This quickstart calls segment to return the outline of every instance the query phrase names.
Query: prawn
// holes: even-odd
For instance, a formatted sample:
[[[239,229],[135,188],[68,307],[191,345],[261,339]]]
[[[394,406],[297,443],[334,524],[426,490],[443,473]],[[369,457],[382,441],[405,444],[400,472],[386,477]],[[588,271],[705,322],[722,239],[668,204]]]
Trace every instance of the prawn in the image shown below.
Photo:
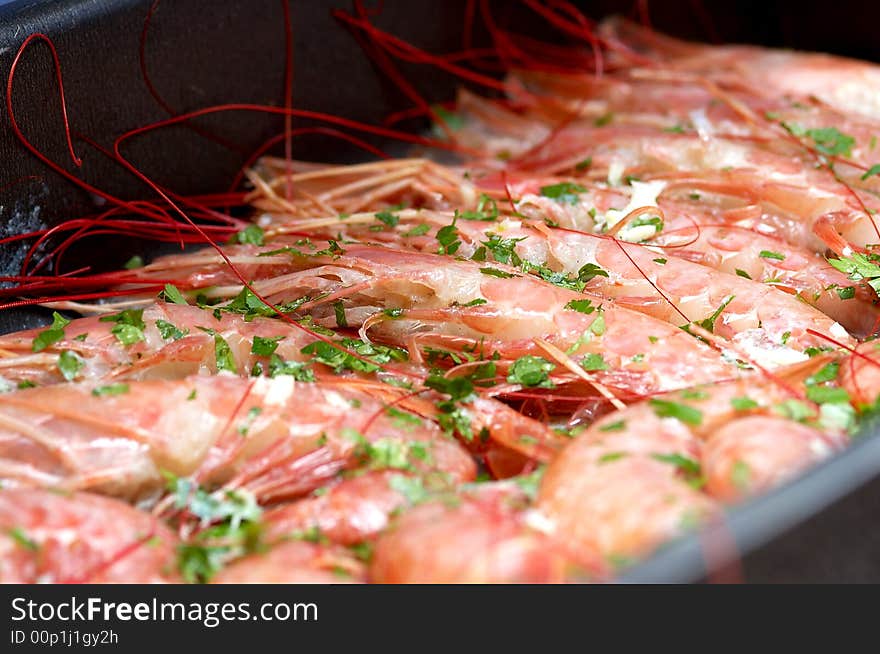
[[[5,488],[0,491],[0,583],[168,583],[178,581],[175,556],[178,541],[175,535],[157,518],[117,500],[87,493],[61,493],[36,489],[19,489]]]
[[[804,350],[826,344],[817,333],[831,335],[845,343],[853,342],[844,328],[813,307],[774,287],[740,275],[718,271],[676,256],[677,251],[668,252],[584,232],[547,227],[543,222],[529,222],[507,218],[497,221],[465,220],[454,224],[462,244],[455,253],[461,257],[492,261],[556,273],[585,281],[585,289],[608,300],[677,326],[697,323],[708,325],[710,330],[741,345],[752,356],[770,365],[807,359]],[[345,223],[345,237],[379,241],[386,245],[429,252],[436,249],[438,231],[453,223],[454,215],[423,210],[398,212],[399,221],[391,230],[375,231],[373,219],[358,226],[352,221]],[[416,225],[428,225],[430,230],[415,237],[405,237]]]
[[[549,350],[562,367],[561,377],[584,387],[585,370],[573,370],[568,358],[601,355],[605,363],[596,375],[599,382],[638,395],[738,376],[737,365],[724,359],[722,354],[670,324],[618,305],[596,294],[577,291],[577,283],[562,275],[556,285],[501,264],[456,260],[434,254],[402,251],[367,245],[337,246],[341,252],[323,254],[321,249],[310,255],[299,248],[266,249],[264,259],[271,268],[286,260],[290,273],[267,278],[254,274],[253,289],[272,303],[294,302],[306,295],[320,298],[299,305],[321,327],[358,327],[363,339],[372,338],[409,350],[410,356],[431,349],[492,357],[504,373],[523,356],[544,356]],[[203,291],[209,297],[219,299],[241,292],[239,286],[217,286]],[[202,254],[205,274],[222,274],[215,259]],[[557,353],[570,350],[568,357]]]
[[[529,524],[527,511],[528,499],[520,489],[508,482],[472,490],[457,497],[428,501],[402,514],[395,524],[382,534],[376,542],[369,573],[371,581],[378,583],[557,583],[575,580],[602,580],[608,571],[599,557],[581,550],[574,555],[563,545]]]
[[[550,521],[552,534],[614,558],[621,557],[628,561],[700,522],[710,521],[718,516],[718,502],[736,502],[777,485],[845,447],[855,413],[849,397],[836,382],[841,363],[837,355],[829,354],[789,368],[783,379],[771,379],[763,383],[738,381],[695,388],[659,396],[606,415],[593,423],[548,466],[540,487],[537,508]]]
[[[155,502],[164,490],[167,475],[191,478],[210,487],[228,486],[248,490],[262,501],[307,493],[365,458],[375,464],[440,470],[459,480],[472,479],[476,472],[472,457],[431,422],[375,399],[364,384],[354,387],[344,382],[301,382],[290,376],[248,379],[221,375],[166,381],[147,381],[98,386],[64,384],[20,391],[0,397],[0,461],[6,482],[54,488],[90,490],[145,503]],[[517,417],[519,426],[528,419]]]

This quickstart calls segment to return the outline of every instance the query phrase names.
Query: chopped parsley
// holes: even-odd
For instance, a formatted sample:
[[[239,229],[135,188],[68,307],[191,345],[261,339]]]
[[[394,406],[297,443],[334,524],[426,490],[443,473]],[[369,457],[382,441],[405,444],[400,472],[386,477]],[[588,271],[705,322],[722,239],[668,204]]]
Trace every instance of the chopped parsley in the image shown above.
[[[461,245],[459,238],[459,234],[456,226],[457,217],[453,219],[452,223],[441,228],[437,231],[436,238],[439,244],[438,254],[445,254],[450,255],[455,254]]]
[[[32,343],[32,351],[36,353],[43,350],[64,338],[64,328],[72,322],[56,312],[52,312],[53,320],[51,326],[47,329],[38,333]]]
[[[814,416],[815,412],[811,406],[797,399],[788,399],[774,406],[774,411],[783,417],[798,422],[802,422]]]
[[[299,351],[303,354],[312,355],[314,361],[332,368],[337,373],[347,370],[370,373],[380,370],[382,365],[393,361],[404,361],[408,358],[404,350],[365,342],[358,339],[351,339],[347,338],[339,341],[338,345],[320,341],[316,341],[304,347]],[[367,362],[354,356],[345,349],[352,351],[367,360]]]
[[[389,211],[382,211],[375,214],[375,218],[390,228],[393,228],[397,226],[400,220],[399,216]]]
[[[426,501],[430,496],[430,492],[424,487],[424,483],[420,478],[401,475],[394,475],[388,482],[390,488],[403,496],[409,504],[416,505]]]
[[[848,275],[852,281],[866,281],[873,288],[875,292],[880,292],[880,265],[877,264],[878,259],[877,255],[854,252],[851,256],[834,259],[828,259],[828,262],[836,269]]]
[[[252,343],[251,352],[259,356],[268,356],[274,353],[278,346],[279,341],[283,338],[282,336],[270,337],[265,337],[255,336]]]
[[[249,244],[259,246],[264,245],[264,230],[257,225],[251,224],[241,231],[232,236],[231,243],[244,244]]]
[[[388,406],[385,411],[387,415],[391,417],[391,422],[395,427],[409,431],[422,425],[422,419],[415,415],[398,409],[392,406]]]
[[[269,376],[273,378],[279,376],[289,376],[293,377],[295,381],[306,382],[314,382],[316,379],[313,371],[308,362],[286,361],[276,354],[272,353],[269,361],[268,372]]]
[[[777,260],[782,261],[786,258],[783,254],[773,251],[763,250],[759,252],[759,257],[767,259]]]
[[[496,201],[485,193],[481,193],[479,199],[476,210],[472,211],[464,211],[457,213],[457,216],[466,220],[489,221],[493,221],[497,219],[499,212]]]
[[[482,242],[482,247],[478,249],[473,258],[475,260],[481,260],[478,253],[481,251],[490,251],[497,262],[513,266],[520,266],[523,262],[514,249],[517,243],[525,240],[525,237],[519,238],[503,238],[495,234],[487,233],[488,240]]]
[[[724,299],[721,305],[707,318],[697,323],[702,328],[711,333],[714,333],[714,329],[715,323],[727,306],[732,302],[735,297],[733,294]]]
[[[179,289],[175,286],[171,284],[166,284],[162,292],[160,293],[160,297],[167,301],[177,304],[183,305],[187,305],[188,303]]]
[[[635,228],[643,226],[654,226],[655,234],[659,233],[663,230],[664,224],[662,219],[657,216],[638,216],[629,224],[628,228]]]
[[[610,366],[605,361],[602,354],[594,353],[590,353],[581,359],[581,367],[587,371],[591,371],[608,370]]]
[[[495,268],[489,267],[481,267],[479,270],[482,274],[495,277],[502,278],[510,278],[515,277],[515,275]]]
[[[823,154],[833,156],[838,155],[851,156],[851,152],[852,148],[855,144],[855,139],[851,136],[841,132],[836,127],[829,127],[825,128],[809,129],[804,133],[816,143],[816,150]]]
[[[835,380],[838,376],[840,364],[837,362],[832,362],[827,364],[814,374],[810,376],[804,381],[807,386],[812,386],[818,384]]]
[[[213,335],[215,346],[215,354],[216,368],[218,372],[223,371],[231,372],[237,374],[238,369],[230,347],[227,341],[219,334],[215,332]]]
[[[72,381],[77,375],[84,365],[83,359],[72,351],[66,350],[61,352],[58,359],[58,367],[65,380]]]
[[[747,411],[759,407],[759,403],[752,399],[746,396],[739,397],[735,397],[730,400],[732,407],[737,411]]]
[[[592,300],[587,299],[570,300],[564,307],[565,309],[575,311],[586,314],[592,314],[596,309],[593,305]]]
[[[13,539],[16,543],[18,545],[24,549],[34,552],[39,551],[39,545],[32,539],[31,539],[21,527],[15,527],[8,529],[7,533],[9,537]]]
[[[660,462],[672,465],[684,474],[685,478],[701,485],[703,481],[701,477],[701,467],[699,462],[689,457],[674,453],[669,454],[653,454],[652,458]]]
[[[408,231],[403,233],[403,237],[414,237],[424,235],[430,231],[430,227],[427,223],[422,223],[415,226]]]
[[[433,112],[450,130],[455,131],[461,129],[464,125],[464,118],[458,114],[451,111],[438,104],[430,106]],[[445,134],[435,122],[434,130],[436,135],[441,138],[445,138]]]
[[[144,266],[144,261],[142,257],[138,255],[134,255],[125,263],[123,267],[127,270],[131,270],[140,268]]]
[[[561,203],[565,203],[573,205],[577,203],[579,194],[587,191],[587,187],[571,182],[563,182],[553,185],[544,186],[540,188],[540,194]]]
[[[113,396],[125,394],[129,392],[129,385],[125,383],[113,383],[113,384],[97,387],[92,390],[92,395],[99,397],[104,396]]]
[[[251,427],[252,427],[254,422],[261,413],[263,409],[260,407],[251,407],[248,412],[243,423],[238,426],[237,429],[238,434],[242,436],[247,436]]]
[[[556,367],[553,363],[541,357],[527,355],[517,359],[512,365],[509,371],[507,379],[508,382],[521,385],[527,387],[536,387],[551,388],[555,385],[549,380],[549,375]]]
[[[599,427],[599,431],[604,432],[610,432],[621,431],[625,429],[626,425],[624,420],[620,420],[605,424]]]
[[[348,324],[342,300],[339,300],[335,302],[334,301],[333,305],[336,323],[338,328],[347,328]]]
[[[142,318],[143,313],[143,309],[128,309],[117,314],[108,316],[104,316],[99,319],[102,322],[114,322],[115,324],[111,332],[122,345],[129,346],[137,342],[145,340],[144,332],[145,324]]]
[[[608,278],[609,276],[607,272],[598,265],[591,263],[587,263],[579,269],[577,277],[579,281],[586,283],[593,279],[595,277],[600,276]]]
[[[860,179],[863,181],[865,181],[872,176],[876,175],[880,175],[880,164],[875,164],[868,169],[865,174],[862,175]]]
[[[173,324],[167,321],[158,318],[155,323],[161,337],[165,340],[171,339],[178,340],[188,334],[190,330],[186,329],[182,330]]]
[[[200,525],[207,527],[195,533],[188,543],[178,546],[178,567],[184,580],[190,583],[204,583],[209,581],[228,561],[258,550],[260,546],[260,520],[262,511],[252,494],[242,490],[230,490],[214,493],[207,492],[190,479],[172,477],[169,481],[168,488],[175,500],[175,508],[184,509],[200,520]]]
[[[835,386],[809,386],[806,390],[806,395],[808,399],[818,404],[833,403],[848,403],[850,398],[848,393],[845,389]]]
[[[690,406],[656,398],[650,398],[649,403],[653,408],[655,413],[660,417],[670,417],[675,418],[687,424],[697,426],[702,423],[702,412]]]

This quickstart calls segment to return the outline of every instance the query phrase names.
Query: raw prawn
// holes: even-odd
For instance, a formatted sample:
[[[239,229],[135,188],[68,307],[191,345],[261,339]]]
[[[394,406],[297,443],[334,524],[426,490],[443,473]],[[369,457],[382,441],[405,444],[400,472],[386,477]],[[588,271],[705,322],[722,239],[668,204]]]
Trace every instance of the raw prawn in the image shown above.
[[[120,501],[87,493],[63,493],[33,489],[0,489],[0,583],[164,583],[177,581],[175,553],[178,542],[174,534],[159,520]]]
[[[363,384],[353,387],[343,382],[299,382],[290,377],[244,379],[222,375],[210,377],[197,376],[175,381],[149,381],[93,387],[67,384],[19,391],[0,397],[0,456],[3,477],[9,482],[54,488],[86,489],[140,501],[155,499],[165,486],[165,475],[191,476],[200,483],[213,487],[229,484],[250,490],[261,500],[307,493],[365,457],[376,465],[441,470],[455,479],[468,480],[476,474],[472,458],[455,441],[444,437],[433,423],[374,399]],[[516,414],[518,425],[528,419]]]
[[[228,565],[212,579],[212,583],[255,584],[273,583],[294,584],[314,583],[321,584],[357,583],[365,580],[365,566],[346,550],[302,541],[292,541],[274,546],[268,552],[252,554]]]
[[[719,271],[678,257],[675,248],[665,251],[578,231],[548,228],[543,222],[533,223],[506,218],[495,222],[462,219],[455,225],[461,244],[455,254],[466,258],[492,261],[519,266],[525,262],[537,270],[561,273],[572,279],[586,280],[585,289],[606,299],[677,326],[693,323],[706,324],[711,331],[740,345],[751,356],[770,366],[805,359],[804,350],[826,344],[817,333],[835,337],[845,343],[852,342],[845,330],[818,310],[773,286],[739,275]],[[384,245],[433,252],[437,247],[437,232],[453,223],[453,215],[426,211],[404,211],[398,213],[399,223],[390,231],[372,231],[375,220],[358,228],[350,221],[345,224],[345,237],[381,241]],[[414,225],[428,225],[432,228],[423,235],[405,237]]]
[[[305,294],[319,299],[300,303],[300,309],[309,312],[317,324],[327,327],[341,325],[360,328],[362,334],[408,349],[411,355],[426,348],[480,353],[487,358],[498,352],[499,364],[512,365],[518,357],[546,355],[548,348],[537,341],[549,342],[554,351],[570,349],[569,356],[602,355],[608,368],[597,373],[601,382],[638,395],[737,376],[738,369],[718,352],[667,323],[617,305],[596,294],[569,290],[505,266],[363,245],[347,245],[334,255],[309,256],[300,248],[267,250],[266,263],[273,267],[286,260],[291,272],[268,279],[256,278],[251,287],[273,303],[299,301]],[[240,287],[215,287],[204,291],[210,298],[238,294]],[[584,371],[573,371],[564,356],[560,374],[583,383]],[[208,274],[222,274],[207,254],[201,264]]]

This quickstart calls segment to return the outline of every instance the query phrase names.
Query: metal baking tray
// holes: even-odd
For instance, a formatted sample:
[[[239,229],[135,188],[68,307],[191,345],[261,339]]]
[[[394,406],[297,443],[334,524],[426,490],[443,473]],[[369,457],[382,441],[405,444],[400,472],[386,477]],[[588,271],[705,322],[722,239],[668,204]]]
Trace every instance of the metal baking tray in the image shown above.
[[[703,580],[766,582],[879,582],[880,574],[880,436],[871,428],[844,452],[784,486],[729,511],[725,528],[673,542],[624,574],[623,582],[687,582]],[[142,33],[151,0],[0,0],[0,79],[6,80],[15,51],[30,33],[46,32],[58,48],[72,130],[107,146],[123,131],[168,117],[144,84],[140,57]],[[230,102],[282,104],[284,28],[281,0],[167,0],[159,3],[145,36],[143,62],[156,91],[177,111]],[[734,3],[674,1],[653,4],[651,17],[657,28],[689,39],[754,42],[827,51],[880,60],[865,11],[880,12],[853,1],[839,0],[833,13],[819,12],[819,2],[803,1],[795,16],[776,1]],[[331,15],[331,8],[351,9],[346,1],[290,0],[294,41],[294,106],[374,123],[407,106],[405,97],[373,66],[353,37]],[[230,150],[183,126],[157,132],[130,144],[126,152],[153,178],[184,195],[224,190],[249,151],[283,128],[279,118],[253,114],[218,114],[198,124],[238,146]],[[12,133],[4,102],[0,115],[0,237],[53,224],[97,210],[96,199],[53,173],[23,149]],[[18,68],[13,96],[16,119],[30,139],[56,161],[74,171],[66,156],[57,86],[47,47],[38,43],[28,50]],[[387,1],[376,24],[435,53],[459,49],[466,2]],[[150,189],[78,139],[75,146],[84,163],[76,175],[125,199],[150,197]],[[94,237],[79,244],[68,254],[67,265],[91,265],[97,269],[118,267],[133,254],[144,254],[145,243],[123,238]],[[359,156],[340,141],[307,137],[296,141],[297,158],[349,163]],[[403,66],[431,102],[454,98],[456,81],[426,66]],[[44,324],[47,314],[38,307],[0,312],[0,333]],[[632,10],[633,1],[577,2],[593,18]],[[16,272],[24,252],[21,246],[0,247],[0,275]],[[512,3],[496,3],[500,11],[517,15]],[[534,18],[524,23],[528,29],[541,29]],[[848,20],[856,11],[863,21]],[[841,30],[828,25],[839,19]]]

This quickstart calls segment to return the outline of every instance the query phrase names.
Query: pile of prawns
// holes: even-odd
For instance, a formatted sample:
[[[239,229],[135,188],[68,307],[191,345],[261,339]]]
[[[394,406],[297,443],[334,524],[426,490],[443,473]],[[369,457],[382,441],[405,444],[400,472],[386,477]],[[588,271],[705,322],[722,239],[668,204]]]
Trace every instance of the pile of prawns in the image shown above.
[[[679,42],[614,19],[600,26],[608,67],[603,75],[549,70],[508,73],[506,98],[488,99],[463,90],[454,106],[438,111],[438,133],[470,153],[453,166],[418,157],[338,167],[264,157],[249,173],[254,222],[225,245],[166,256],[119,273],[112,302],[53,304],[86,315],[74,320],[55,312],[52,326],[0,336],[0,478],[0,580],[27,582],[567,582],[608,580],[673,538],[723,520],[724,508],[765,492],[842,450],[873,412],[880,388],[880,362],[873,339],[880,325],[877,295],[880,192],[880,69],[856,61],[747,47],[711,47]]]

